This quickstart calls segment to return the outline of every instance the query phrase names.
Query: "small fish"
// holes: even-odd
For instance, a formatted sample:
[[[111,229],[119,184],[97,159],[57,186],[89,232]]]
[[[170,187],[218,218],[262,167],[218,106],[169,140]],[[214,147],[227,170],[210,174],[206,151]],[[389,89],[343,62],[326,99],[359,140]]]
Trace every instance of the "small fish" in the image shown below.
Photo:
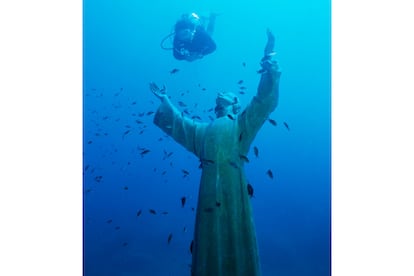
[[[150,111],[145,114],[148,116],[154,113],[153,111]]]
[[[128,186],[124,186],[124,190],[128,190]]]
[[[166,154],[165,158],[169,158],[173,153],[174,152],[168,152],[170,153],[165,152]]]
[[[257,147],[255,145],[253,149],[254,150],[254,154],[258,159],[259,153],[259,151]]]
[[[233,167],[237,169],[238,168],[239,168],[237,164],[238,163],[232,162],[234,161],[229,160],[229,164]]]
[[[235,119],[231,114],[227,114],[227,117],[231,119],[231,120],[235,120]]]
[[[216,206],[219,207],[221,206],[221,203],[216,201]]]
[[[112,223],[112,221],[114,220],[110,219],[106,221],[108,224]]]
[[[186,197],[182,197],[181,200],[181,204],[183,208],[184,206],[186,201]]]
[[[171,70],[170,73],[170,74],[174,74],[180,71],[178,70],[180,69],[175,68]]]
[[[190,117],[193,119],[195,119],[202,120],[200,116],[195,115],[195,116]]]
[[[124,247],[128,245],[128,244],[129,243],[125,242],[121,245]]]
[[[187,229],[184,225],[183,232],[186,233],[187,231]]]
[[[120,226],[116,226],[115,229],[116,230],[120,230]]]
[[[102,180],[103,176],[96,176],[95,179],[96,182],[100,182]]]
[[[146,149],[143,150],[139,153],[142,155],[144,155],[150,152],[150,150]]]
[[[135,101],[130,104],[132,105],[136,105],[136,101]]]
[[[184,177],[188,176],[189,174],[189,172],[187,170],[183,169],[182,170],[182,171],[184,175]]]
[[[244,91],[239,91],[239,94],[243,95],[246,94]]]
[[[164,211],[160,214],[165,215],[169,214],[168,213],[167,211]]]
[[[207,112],[211,112],[215,109],[213,108],[211,108],[207,110]]]
[[[247,184],[247,188],[248,194],[250,197],[250,198],[253,197],[254,190],[251,184]]]
[[[241,160],[242,160],[247,163],[249,163],[249,159],[245,156],[243,155],[239,155]]]
[[[238,85],[241,85],[244,81],[243,80],[239,80],[238,83]]]
[[[92,144],[92,141],[90,140],[86,143],[91,144]]]
[[[268,120],[273,126],[277,126],[277,122],[274,120],[269,118]]]
[[[206,91],[206,88],[202,88],[202,91]]]
[[[243,137],[243,132],[241,132],[239,136],[239,141],[240,143]]]
[[[247,88],[244,86],[240,86],[239,89],[241,90],[245,90]]]
[[[270,169],[267,171],[267,175],[272,179],[273,179],[273,173]]]
[[[123,134],[122,138],[126,137],[124,136],[127,135],[129,133],[130,133],[131,130],[126,130]]]
[[[265,69],[261,69],[255,72],[259,73],[257,74],[262,74],[266,72],[266,70]]]
[[[242,62],[242,66],[245,67],[246,67],[246,62]]]
[[[180,101],[179,100],[178,105],[182,107],[187,107],[187,106],[184,102]]]
[[[142,214],[142,210],[140,208],[139,212],[138,210],[136,215],[137,217],[141,215]]]
[[[171,232],[168,237],[167,243],[169,244],[170,243],[173,236]]]
[[[156,215],[156,211],[152,209],[149,209],[149,212],[154,215]]]
[[[190,248],[190,252],[192,255],[194,243],[194,240],[192,240],[190,246],[189,250]]]
[[[287,123],[285,122],[283,122],[284,126],[287,128],[288,132],[290,129]]]
[[[204,159],[200,159],[200,163],[199,168],[202,168],[206,165],[214,164],[214,161],[212,160]]]
[[[84,169],[84,171],[87,171],[89,167],[89,165],[86,165]]]
[[[139,120],[135,120],[136,123],[139,124],[143,124],[143,122]]]

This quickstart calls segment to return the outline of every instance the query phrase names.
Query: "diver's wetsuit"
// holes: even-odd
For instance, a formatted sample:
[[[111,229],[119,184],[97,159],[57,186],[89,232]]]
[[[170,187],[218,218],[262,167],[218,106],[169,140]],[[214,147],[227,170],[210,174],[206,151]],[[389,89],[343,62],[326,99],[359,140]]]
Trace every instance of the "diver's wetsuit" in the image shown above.
[[[181,20],[176,23],[175,28],[175,32],[176,34],[174,38],[173,45],[174,46],[173,53],[174,57],[179,60],[187,60],[191,61],[202,57],[215,51],[216,47],[215,43],[211,37],[201,25],[195,26],[194,23],[190,22],[187,20]],[[180,39],[178,34],[185,30],[195,31],[192,39],[188,40],[184,40]],[[188,50],[187,54],[185,50]]]

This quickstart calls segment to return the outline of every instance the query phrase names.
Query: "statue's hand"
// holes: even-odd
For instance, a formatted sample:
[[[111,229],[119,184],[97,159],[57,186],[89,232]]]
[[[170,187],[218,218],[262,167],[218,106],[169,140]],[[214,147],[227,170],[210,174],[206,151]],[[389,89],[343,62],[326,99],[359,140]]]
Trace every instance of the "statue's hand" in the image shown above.
[[[162,89],[160,89],[154,82],[150,82],[149,85],[149,87],[151,91],[155,96],[161,100],[162,100],[167,96],[166,92],[166,88],[164,84]]]
[[[267,36],[268,40],[266,46],[265,45],[264,55],[265,57],[269,55],[275,54],[274,49],[275,42],[275,38],[273,34],[270,29],[267,29]]]
[[[273,60],[273,57],[277,54],[274,50],[275,38],[273,34],[270,29],[267,29],[267,35],[268,39],[264,52],[264,56],[261,60],[260,66],[261,64],[262,69],[257,72],[262,73],[263,73],[271,71],[273,72],[279,77],[281,73],[278,66],[277,62]]]

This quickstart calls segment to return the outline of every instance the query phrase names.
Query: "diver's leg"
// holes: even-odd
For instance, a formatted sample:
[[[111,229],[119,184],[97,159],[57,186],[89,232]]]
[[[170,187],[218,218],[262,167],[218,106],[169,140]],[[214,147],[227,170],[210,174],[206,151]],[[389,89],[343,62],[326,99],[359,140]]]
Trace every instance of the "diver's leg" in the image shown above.
[[[215,22],[217,15],[216,13],[211,13],[209,19],[209,21],[208,25],[207,30],[206,30],[209,35],[212,36],[214,30],[215,24]]]

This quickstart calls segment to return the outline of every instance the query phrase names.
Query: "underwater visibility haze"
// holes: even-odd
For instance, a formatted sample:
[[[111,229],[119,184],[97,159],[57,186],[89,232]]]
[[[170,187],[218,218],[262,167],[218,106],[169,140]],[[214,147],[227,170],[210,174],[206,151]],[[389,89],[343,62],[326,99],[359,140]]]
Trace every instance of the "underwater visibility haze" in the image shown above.
[[[160,129],[153,121],[161,101],[150,90],[149,83],[153,82],[161,88],[165,87],[171,102],[186,117],[198,122],[212,123],[218,93],[233,92],[239,98],[242,112],[256,94],[261,77],[260,64],[267,39],[266,29],[270,29],[275,37],[274,56],[282,73],[280,79],[278,105],[269,116],[251,143],[249,151],[242,156],[249,197],[256,236],[261,275],[299,275],[322,276],[331,274],[331,6],[329,0],[257,1],[169,1],[163,0],[145,1],[83,0],[83,271],[85,276],[98,275],[190,275],[199,190],[202,173],[200,166],[211,165],[202,162],[193,154]],[[213,38],[217,46],[214,52],[191,62],[174,58],[171,50],[162,49],[171,47],[174,25],[182,14],[192,12],[208,17],[212,13],[217,13]],[[224,208],[219,201],[214,208]]]

